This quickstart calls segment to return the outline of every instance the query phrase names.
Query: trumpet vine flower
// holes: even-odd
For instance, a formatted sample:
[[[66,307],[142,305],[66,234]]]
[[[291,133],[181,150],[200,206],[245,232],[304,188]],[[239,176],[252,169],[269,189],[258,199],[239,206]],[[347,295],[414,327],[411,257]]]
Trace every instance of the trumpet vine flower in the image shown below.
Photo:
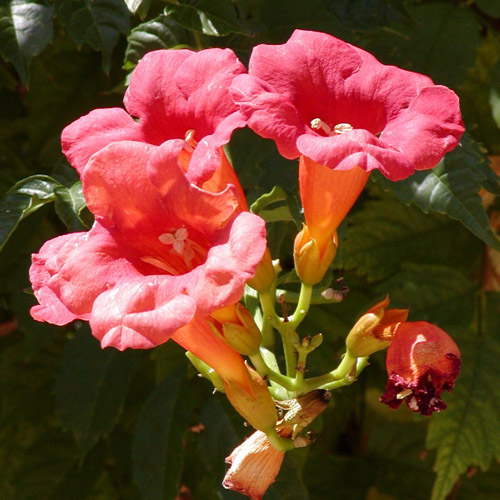
[[[254,48],[250,60],[248,73],[237,76],[231,85],[231,94],[251,128],[263,137],[273,139],[283,157],[294,159],[302,155],[319,164],[338,170],[349,170],[357,166],[368,172],[377,169],[394,181],[405,178],[415,171],[434,167],[446,152],[451,151],[457,144],[464,130],[456,94],[446,87],[434,84],[427,76],[381,64],[372,54],[324,33],[296,30],[284,45],[259,45]]]
[[[63,150],[69,161],[81,174],[85,169],[91,156],[111,143],[127,140],[159,145],[168,140],[181,139],[185,141],[184,148],[185,166],[189,180],[202,187],[204,182],[213,177],[215,172],[220,171],[216,177],[223,177],[221,185],[225,187],[228,175],[239,190],[239,183],[221,147],[228,143],[233,130],[244,126],[245,122],[229,94],[228,87],[234,77],[247,71],[231,50],[214,48],[196,52],[188,50],[160,50],[147,53],[141,60],[134,71],[124,98],[125,109],[119,108],[96,109],[72,123],[63,130],[62,137]]]
[[[242,211],[234,185],[218,193],[203,190],[189,181],[179,161],[184,141],[169,141],[158,147],[143,143],[126,141],[113,143],[94,154],[82,172],[83,191],[89,208],[97,220],[90,231],[61,236],[45,243],[38,254],[34,255],[30,275],[35,295],[40,304],[32,308],[32,316],[37,320],[62,325],[76,319],[89,320],[94,335],[100,340],[103,347],[113,346],[121,350],[128,348],[151,348],[173,338],[215,369],[214,362],[219,368],[227,357],[228,366],[240,365],[239,372],[247,382],[246,370],[239,355],[220,341],[210,338],[210,328],[200,328],[200,320],[219,308],[235,303],[240,299],[246,281],[254,274],[266,248],[265,225],[261,217]],[[199,335],[192,332],[196,324]]]

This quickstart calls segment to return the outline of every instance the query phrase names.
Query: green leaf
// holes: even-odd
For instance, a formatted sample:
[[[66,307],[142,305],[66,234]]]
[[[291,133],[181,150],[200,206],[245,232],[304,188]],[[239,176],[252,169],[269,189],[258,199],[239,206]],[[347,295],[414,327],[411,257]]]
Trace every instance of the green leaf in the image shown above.
[[[279,186],[274,186],[271,191],[260,196],[250,207],[250,211],[262,217],[266,222],[289,221],[297,221],[297,227],[300,227],[299,221],[300,217],[300,210],[296,201]]]
[[[415,1],[407,5],[407,11],[413,22],[394,23],[387,29],[373,30],[370,34],[371,42],[363,47],[372,52],[384,62],[429,75],[435,82],[455,88],[463,83],[470,68],[474,65],[477,49],[481,41],[481,26],[473,10],[453,2],[434,2],[417,5]]]
[[[51,177],[43,175],[35,175],[22,180],[15,184],[0,203],[0,251],[1,251],[21,221],[44,205],[53,202],[55,198],[55,191],[61,184]]]
[[[139,416],[135,433],[132,452],[133,462],[133,478],[141,493],[143,500],[173,499],[177,495],[182,471],[184,450],[182,444],[184,434],[189,424],[189,414],[188,407],[189,389],[183,385],[185,367],[170,375],[157,385],[148,398]]]
[[[141,6],[145,1],[146,0],[124,0],[130,13],[134,14],[138,11]]]
[[[482,206],[481,199],[478,193],[481,187],[486,187],[497,195],[500,191],[500,186],[497,175],[489,168],[486,156],[480,152],[478,146],[466,135],[455,150],[445,156],[443,160],[432,170],[420,171],[405,180],[394,183],[377,175],[384,188],[391,188],[398,197],[407,205],[414,204],[426,213],[431,211],[446,214],[450,217],[460,221],[469,230],[489,246],[500,250],[500,241],[491,229],[487,214]]]
[[[83,500],[87,498],[92,486],[101,473],[103,465],[102,454],[99,449],[92,452],[84,462],[80,463],[73,443],[69,436],[54,430],[48,430],[30,449],[14,482],[17,487],[15,500]]]
[[[491,319],[483,335],[467,342],[460,342],[462,357],[462,372],[457,380],[454,392],[447,398],[448,410],[434,416],[431,422],[427,439],[427,447],[438,449],[434,468],[437,474],[432,494],[432,500],[444,500],[460,476],[465,473],[469,466],[476,466],[486,470],[494,459],[500,460],[500,398],[498,390],[498,381],[500,377],[500,342],[498,338],[500,311],[500,301],[497,293],[495,301],[487,301],[485,315]]]
[[[339,20],[343,24],[355,29],[372,29],[376,27],[389,25],[395,22],[401,22],[408,21],[409,16],[401,2],[397,0],[334,0],[329,2],[328,8]]]
[[[475,3],[479,9],[485,13],[485,14],[494,18],[500,18],[500,0],[475,0]]]
[[[53,8],[47,0],[0,0],[0,54],[5,60],[13,63],[23,84],[27,86],[29,79],[29,67],[31,59],[42,51],[53,38]]]
[[[97,341],[85,327],[84,331],[78,332],[74,338],[68,342],[55,386],[56,406],[64,425],[72,431],[79,448],[82,458],[94,446],[101,437],[109,433],[113,428],[120,412],[127,392],[130,379],[136,368],[139,354],[131,349],[122,353],[112,348],[102,349]]]
[[[186,29],[194,30],[210,36],[225,36],[231,33],[236,33],[250,35],[249,31],[241,22],[238,18],[233,2],[230,0],[188,0],[180,4],[174,5],[168,5],[165,9],[165,15],[169,16]]]
[[[54,207],[57,214],[63,223],[65,224],[69,231],[79,231],[88,229],[80,216],[84,208],[86,208],[86,202],[83,194],[81,181],[78,181],[69,187],[61,186],[55,189],[55,202]]]
[[[129,12],[123,0],[56,0],[55,4],[58,18],[79,48],[85,43],[89,45],[94,49],[102,52],[103,60],[103,67],[106,72],[110,71],[112,53],[119,40],[120,34],[127,34],[129,30]]]
[[[161,15],[153,19],[139,25],[133,29],[128,37],[128,45],[125,54],[124,69],[132,69],[147,52],[160,49],[167,49],[187,44],[187,37],[184,29],[179,26],[174,20],[164,15]]]
[[[398,307],[410,308],[410,320],[435,322],[442,325],[468,324],[472,318],[474,309],[476,285],[454,269],[444,266],[404,263],[401,267],[401,271],[376,287],[380,295],[389,293],[391,300],[391,306]]]
[[[347,234],[342,243],[342,264],[347,269],[356,269],[359,275],[365,275],[372,281],[384,279],[397,272],[403,262],[449,265],[456,268],[470,268],[470,262],[475,263],[474,257],[479,256],[482,250],[478,241],[458,224],[448,218],[435,214],[425,214],[416,207],[406,207],[397,200],[388,199],[366,202],[362,209],[350,216]],[[458,247],[461,251],[457,252]]]

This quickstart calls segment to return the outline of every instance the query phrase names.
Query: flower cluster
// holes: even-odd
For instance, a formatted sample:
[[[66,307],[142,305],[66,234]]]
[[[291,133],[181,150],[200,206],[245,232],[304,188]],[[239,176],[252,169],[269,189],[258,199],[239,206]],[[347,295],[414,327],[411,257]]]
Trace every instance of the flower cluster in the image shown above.
[[[387,361],[389,384],[381,400],[394,408],[406,399],[409,408],[427,415],[446,407],[438,397],[443,389],[451,390],[460,366],[458,349],[448,335],[432,324],[407,322],[407,310],[387,309],[388,299],[376,304],[359,319],[346,340],[346,353],[339,367],[324,376],[303,380],[306,355],[321,344],[321,336],[300,340],[295,330],[309,309],[312,287],[322,279],[337,253],[337,229],[361,193],[373,169],[393,180],[400,180],[419,170],[434,167],[445,153],[455,148],[464,130],[456,95],[448,88],[434,84],[428,77],[379,63],[371,54],[324,33],[296,31],[284,45],[259,45],[252,51],[248,72],[230,49],[164,50],[148,53],[137,65],[124,98],[125,108],[97,109],[66,127],[62,135],[63,152],[80,175],[86,202],[96,221],[88,232],[73,233],[49,240],[33,258],[30,277],[38,304],[31,311],[33,318],[62,326],[76,319],[86,320],[103,347],[146,349],[173,340],[189,351],[195,365],[208,376],[226,394],[236,410],[259,431],[229,456],[231,467],[224,485],[259,499],[278,472],[285,451],[297,445],[297,425],[310,422],[325,407],[325,399],[304,417],[304,407],[300,407],[298,420],[288,419],[286,433],[277,418],[275,400],[305,397],[317,388],[333,389],[353,382],[372,353],[389,346]],[[277,316],[273,299],[276,269],[267,250],[265,222],[249,211],[243,189],[223,149],[235,129],[246,127],[273,141],[284,158],[298,161],[298,177],[305,222],[294,243],[295,269],[303,285],[296,313],[284,319]],[[259,346],[268,344],[274,328],[281,334],[287,367],[285,376],[276,363],[263,360]],[[259,327],[240,302],[247,283],[258,291],[265,317]],[[271,464],[259,479],[255,476],[266,461]],[[245,365],[242,355],[248,357],[256,370]]]

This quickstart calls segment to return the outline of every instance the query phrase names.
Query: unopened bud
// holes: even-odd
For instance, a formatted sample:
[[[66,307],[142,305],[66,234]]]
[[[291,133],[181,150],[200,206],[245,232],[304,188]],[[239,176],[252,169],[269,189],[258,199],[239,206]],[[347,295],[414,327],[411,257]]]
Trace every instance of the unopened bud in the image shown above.
[[[223,340],[231,347],[241,354],[249,356],[254,354],[258,351],[261,341],[261,333],[252,316],[246,308],[238,302],[237,304],[225,307],[215,311],[210,315],[222,325]]]
[[[254,397],[237,385],[230,382],[226,383],[226,394],[232,405],[245,420],[256,429],[266,432],[274,430],[277,420],[277,414],[275,404],[269,392],[266,381],[262,379],[256,371],[247,366],[250,377],[250,384],[254,394]]]
[[[269,250],[267,247],[266,250],[261,261],[258,266],[256,272],[254,276],[248,280],[247,284],[259,292],[264,292],[270,289],[275,279],[275,271]]]
[[[398,326],[407,319],[408,310],[404,309],[397,309],[385,310],[389,304],[389,299],[388,297],[371,308],[358,320],[349,333],[346,339],[346,346],[352,357],[366,357],[389,346]]]
[[[217,372],[204,362],[198,358],[193,354],[187,350],[186,356],[189,360],[202,376],[209,380],[213,385],[216,390],[220,392],[225,392],[224,382],[221,376]]]
[[[334,259],[337,252],[336,235],[327,243],[326,248],[321,249],[315,239],[311,237],[308,227],[304,224],[302,230],[297,234],[294,244],[294,255],[295,267],[297,274],[303,283],[311,286],[320,282]]]

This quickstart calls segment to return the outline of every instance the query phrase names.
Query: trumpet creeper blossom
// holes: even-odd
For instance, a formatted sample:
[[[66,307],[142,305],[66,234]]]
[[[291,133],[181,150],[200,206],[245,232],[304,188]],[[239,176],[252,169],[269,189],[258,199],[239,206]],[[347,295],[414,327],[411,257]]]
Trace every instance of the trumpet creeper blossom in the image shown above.
[[[451,391],[460,369],[461,363],[459,349],[449,335],[437,326],[426,322],[407,322],[399,325],[387,352],[386,365],[389,378],[387,384],[385,393],[380,397],[380,401],[393,408],[397,408],[405,400],[408,408],[415,412],[427,415],[444,410],[447,404],[439,398],[443,390]]]
[[[241,210],[234,187],[230,186],[220,193],[207,192],[190,182],[178,160],[184,141],[168,141],[158,148],[144,143],[123,141],[111,144],[93,155],[82,175],[83,191],[89,208],[97,220],[90,231],[65,235],[46,242],[38,254],[33,255],[30,277],[39,305],[32,307],[31,314],[37,320],[62,325],[76,319],[89,320],[94,335],[100,340],[103,347],[113,346],[121,350],[128,348],[150,348],[165,342],[171,337],[212,366],[217,357],[219,369],[227,361],[227,369],[220,375],[228,377],[233,367],[239,371],[242,380],[249,380],[241,356],[210,333],[209,327],[201,326],[200,319],[217,309],[236,302],[240,299],[245,283],[254,273],[266,249],[265,226],[262,218]]]
[[[444,86],[436,85],[426,76],[383,64],[367,52],[325,33],[296,30],[284,45],[259,45],[254,48],[250,60],[248,73],[236,77],[231,85],[231,94],[251,128],[263,137],[273,139],[282,155],[290,160],[304,155],[317,163],[338,170],[349,170],[358,166],[368,172],[377,168],[385,176],[395,181],[405,178],[415,171],[434,167],[446,152],[451,151],[457,144],[464,130],[456,94]]]
[[[124,98],[125,110],[121,108],[96,109],[67,126],[62,132],[62,145],[64,154],[81,175],[91,156],[111,143],[127,140],[159,145],[168,140],[175,139],[185,140],[185,149],[190,159],[187,178],[200,185],[220,167],[223,144],[227,144],[234,129],[242,127],[246,124],[228,92],[229,85],[234,77],[247,71],[230,49],[213,48],[197,52],[186,50],[160,50],[147,53],[138,64],[133,73]],[[238,184],[234,175],[233,183]]]

